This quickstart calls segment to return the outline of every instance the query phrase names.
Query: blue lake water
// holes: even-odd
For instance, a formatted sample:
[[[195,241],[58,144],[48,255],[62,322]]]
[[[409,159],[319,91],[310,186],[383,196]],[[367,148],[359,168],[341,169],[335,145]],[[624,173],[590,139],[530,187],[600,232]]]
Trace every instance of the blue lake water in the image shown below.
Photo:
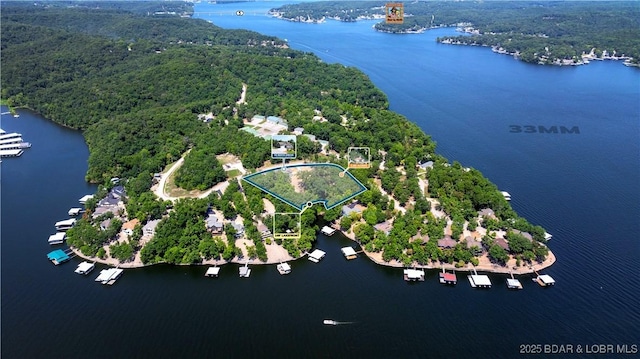
[[[432,271],[424,283],[406,285],[398,269],[380,267],[363,258],[346,262],[338,249],[350,242],[342,236],[319,237],[317,246],[328,253],[318,265],[305,260],[292,262],[293,274],[282,278],[273,266],[254,268],[249,280],[238,279],[236,265],[224,266],[218,280],[205,280],[204,268],[160,266],[126,271],[115,286],[106,288],[92,281],[96,274],[83,278],[73,273],[77,260],[55,268],[45,258],[54,221],[66,218],[66,211],[94,188],[84,182],[88,152],[81,134],[60,127],[26,110],[18,118],[2,115],[0,128],[19,132],[33,145],[22,157],[1,160],[2,358],[214,357],[445,357],[510,358],[520,356],[521,345],[532,344],[630,344],[640,344],[638,262],[640,247],[640,71],[617,62],[593,62],[587,66],[565,68],[528,65],[481,48],[435,44],[435,37],[453,33],[453,29],[439,29],[416,35],[381,34],[370,29],[375,22],[307,24],[293,23],[264,16],[267,10],[281,3],[196,4],[198,15],[224,28],[244,28],[287,39],[293,48],[314,53],[324,61],[358,67],[388,95],[391,108],[421,126],[438,144],[438,152],[467,166],[478,168],[502,189],[510,191],[514,210],[555,235],[549,246],[559,260],[546,271],[558,282],[554,288],[544,289],[523,278],[524,291],[510,292],[503,286],[505,276],[490,276],[495,286],[487,291],[472,290],[461,275],[456,288],[442,287]],[[578,128],[581,133],[510,133],[511,125]],[[321,325],[324,318],[355,322],[349,325],[330,327]],[[244,10],[245,17],[234,16],[236,10]]]

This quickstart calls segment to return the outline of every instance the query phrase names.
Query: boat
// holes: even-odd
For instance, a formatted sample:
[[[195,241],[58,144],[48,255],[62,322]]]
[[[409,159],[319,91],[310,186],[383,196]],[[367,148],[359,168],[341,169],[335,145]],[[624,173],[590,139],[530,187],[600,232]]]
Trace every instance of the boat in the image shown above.
[[[283,275],[289,274],[291,272],[291,268],[289,264],[286,262],[284,262],[277,265],[277,269],[280,274]]]
[[[95,267],[95,263],[88,262],[86,261],[82,261],[77,267],[74,272],[78,274],[85,275],[86,275],[92,271]]]
[[[327,319],[326,318],[323,322],[323,324],[328,325],[337,325],[338,323],[338,322],[333,320]]]

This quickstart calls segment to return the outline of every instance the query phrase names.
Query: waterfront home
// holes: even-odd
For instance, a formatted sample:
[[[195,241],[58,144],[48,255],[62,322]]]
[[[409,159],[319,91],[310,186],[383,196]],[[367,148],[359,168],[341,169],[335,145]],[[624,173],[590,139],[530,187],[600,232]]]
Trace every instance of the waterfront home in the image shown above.
[[[213,234],[221,234],[223,231],[224,226],[223,224],[218,218],[215,213],[216,212],[210,212],[205,220],[205,224],[208,231]]]
[[[287,122],[283,119],[281,117],[275,116],[268,116],[266,119],[267,121],[277,125],[288,126]]]
[[[105,231],[110,227],[112,220],[110,219],[106,219],[100,223],[100,229],[104,231]]]
[[[482,251],[483,245],[482,247],[482,242],[478,240],[473,237],[469,236],[465,237],[465,240],[467,248],[470,249],[477,246],[478,250]]]
[[[127,234],[129,236],[133,235],[133,231],[135,228],[140,222],[137,218],[127,222],[122,225],[122,229],[126,235]]]
[[[304,132],[304,128],[300,127],[296,127],[295,129],[294,127],[293,133],[294,135],[298,135],[299,136],[303,134]]]
[[[150,236],[156,235],[155,234],[155,230],[160,221],[161,220],[157,219],[155,220],[151,220],[146,223],[143,227],[143,235]]]
[[[348,216],[353,213],[362,214],[362,212],[367,208],[363,206],[356,202],[353,202],[349,204],[342,207],[342,216]]]
[[[117,199],[121,199],[126,196],[126,192],[124,187],[120,185],[113,187],[110,192],[112,196],[113,197]]]
[[[424,170],[428,169],[432,169],[434,165],[434,162],[432,161],[427,161],[423,163],[419,163],[418,166],[420,169]]]
[[[385,235],[389,235],[393,227],[393,225],[391,221],[387,220],[386,221],[379,223],[373,226],[375,230],[377,230],[384,233]]]
[[[443,238],[438,240],[438,247],[443,248],[453,248],[458,243],[449,236],[447,235]]]
[[[231,224],[235,230],[236,232],[235,237],[238,238],[242,237],[244,234],[244,225],[240,223],[232,222]]]
[[[479,217],[484,218],[482,217],[486,218],[497,219],[497,218],[494,211],[490,208],[485,208],[477,212]]]
[[[510,248],[508,243],[504,238],[500,237],[499,237],[495,239],[495,243],[502,248],[507,251],[510,251]]]

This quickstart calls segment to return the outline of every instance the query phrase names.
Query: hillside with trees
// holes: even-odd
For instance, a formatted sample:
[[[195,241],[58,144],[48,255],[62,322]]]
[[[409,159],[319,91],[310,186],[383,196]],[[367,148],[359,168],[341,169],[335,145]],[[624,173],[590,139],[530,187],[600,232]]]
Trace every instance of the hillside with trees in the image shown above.
[[[113,9],[70,8],[4,3],[1,16],[2,98],[14,107],[29,107],[56,122],[83,131],[90,151],[87,180],[111,189],[111,179],[118,176],[126,187],[126,209],[128,221],[136,217],[143,225],[154,219],[160,219],[153,238],[142,247],[137,236],[125,244],[115,244],[108,248],[118,258],[129,258],[138,251],[144,263],[198,263],[207,259],[234,259],[243,254],[235,244],[237,229],[229,223],[244,226],[244,237],[253,242],[248,254],[264,261],[266,253],[257,223],[272,223],[273,219],[266,216],[263,198],[269,199],[278,214],[299,211],[233,178],[222,194],[212,192],[207,198],[182,200],[172,204],[157,200],[150,190],[154,173],[159,172],[191,149],[175,181],[186,188],[204,189],[227,178],[215,156],[229,153],[236,156],[250,172],[269,163],[270,142],[239,129],[254,115],[274,115],[286,118],[288,135],[296,126],[330,144],[324,153],[312,140],[301,139],[299,156],[307,161],[336,163],[347,168],[344,155],[349,147],[369,146],[373,163],[370,169],[355,169],[350,172],[369,189],[356,198],[366,211],[341,218],[340,226],[355,233],[355,237],[368,251],[383,253],[384,259],[423,264],[428,261],[473,262],[478,249],[463,247],[460,234],[481,224],[488,230],[482,246],[487,250],[496,245],[491,233],[509,233],[514,229],[533,235],[531,246],[516,236],[508,237],[516,244],[510,252],[527,260],[539,260],[545,257],[544,230],[517,216],[492,183],[476,170],[464,168],[436,154],[434,142],[415,124],[388,109],[387,97],[358,69],[337,64],[325,64],[314,55],[288,49],[280,40],[247,31],[223,30],[202,20]],[[341,215],[340,206],[327,211],[316,205],[301,214],[301,238],[275,239],[295,258],[311,248],[321,221],[337,221]],[[101,233],[98,220],[84,219],[70,234],[70,244],[85,253],[98,254],[113,240],[119,221]],[[224,233],[212,234],[206,231],[205,218],[216,210],[225,217]],[[448,231],[454,239],[456,248],[442,249],[436,244]],[[387,220],[393,224],[388,234],[373,227]],[[494,218],[481,218],[477,212],[490,207],[495,213]],[[237,103],[244,84],[247,88],[246,103]],[[418,165],[432,160],[433,167],[425,171]],[[198,115],[212,113],[212,121],[202,121]],[[504,259],[502,251],[495,249],[496,260]],[[88,203],[89,212],[95,210],[95,201]]]
[[[441,27],[461,27],[472,35],[450,36],[439,38],[437,42],[469,45],[492,46],[504,53],[515,54],[521,61],[544,64],[557,64],[564,60],[581,63],[582,55],[593,53],[593,58],[607,55],[619,57],[632,58],[629,63],[640,64],[640,9],[634,1],[580,1],[546,2],[512,1],[463,2],[443,1],[433,2],[420,1],[403,3],[405,15],[403,24],[387,24],[383,20],[374,26],[376,30],[391,33],[413,33]],[[329,18],[348,22],[383,15],[383,2],[342,1],[338,2],[315,2],[287,5],[271,10],[279,17],[291,20],[303,18],[318,21]]]

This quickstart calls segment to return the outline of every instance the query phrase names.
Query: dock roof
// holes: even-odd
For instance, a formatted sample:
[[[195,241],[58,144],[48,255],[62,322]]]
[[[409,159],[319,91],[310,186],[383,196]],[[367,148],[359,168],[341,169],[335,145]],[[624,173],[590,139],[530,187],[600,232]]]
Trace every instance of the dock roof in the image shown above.
[[[64,251],[60,249],[58,249],[47,254],[48,259],[58,263],[64,262],[70,258],[68,254]]]
[[[320,259],[324,257],[326,253],[327,252],[325,252],[321,250],[317,249],[310,253],[309,256],[310,257],[317,259]]]
[[[538,278],[541,281],[546,285],[550,284],[554,284],[555,282],[555,281],[551,276],[544,274],[543,275],[539,275]]]
[[[486,275],[471,275],[471,277],[476,286],[491,286],[491,283],[489,277]]]
[[[342,253],[347,257],[354,256],[358,255],[357,254],[353,247],[347,246],[349,247],[345,247],[341,248]]]
[[[419,279],[423,277],[424,277],[425,273],[424,270],[410,269],[404,269],[404,273],[407,277],[409,279]]]

